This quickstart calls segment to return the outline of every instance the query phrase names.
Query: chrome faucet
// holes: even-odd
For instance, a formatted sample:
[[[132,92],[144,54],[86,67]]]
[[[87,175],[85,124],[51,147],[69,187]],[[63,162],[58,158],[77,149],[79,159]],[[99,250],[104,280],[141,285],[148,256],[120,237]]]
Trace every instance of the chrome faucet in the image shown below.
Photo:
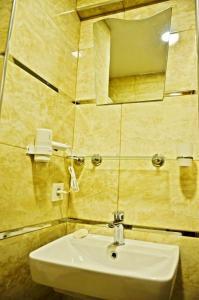
[[[114,228],[114,245],[123,245],[125,244],[124,239],[124,227],[122,223],[122,222],[124,219],[124,212],[120,211],[115,211],[114,214],[114,221],[108,224],[109,228]]]

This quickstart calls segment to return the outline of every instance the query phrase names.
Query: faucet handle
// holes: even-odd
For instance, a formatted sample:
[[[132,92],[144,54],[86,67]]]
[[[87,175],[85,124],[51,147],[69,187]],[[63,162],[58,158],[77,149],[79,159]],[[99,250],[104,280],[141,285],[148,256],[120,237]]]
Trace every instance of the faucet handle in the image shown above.
[[[124,220],[124,212],[122,211],[115,211],[114,214],[114,222],[120,222]]]

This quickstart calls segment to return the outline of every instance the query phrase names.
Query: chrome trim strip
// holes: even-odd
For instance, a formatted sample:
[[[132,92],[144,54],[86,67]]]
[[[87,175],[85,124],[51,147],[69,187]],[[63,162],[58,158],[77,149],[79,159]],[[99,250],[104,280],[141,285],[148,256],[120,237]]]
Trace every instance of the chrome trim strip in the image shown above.
[[[9,61],[10,60],[16,65],[20,68],[22,69],[29,74],[44,84],[48,87],[55,91],[55,92],[59,93],[59,89],[55,86],[43,78],[35,72],[28,67],[22,63],[17,59],[13,56],[10,55],[9,57]]]
[[[193,157],[191,156],[179,156],[175,159],[179,160],[177,159],[192,159],[193,161]]]
[[[59,219],[45,222],[37,224],[26,226],[18,228],[5,231],[0,232],[0,240],[3,240],[8,238],[15,237],[19,235],[21,235],[33,232],[44,229],[50,227],[65,223],[67,222],[67,219],[65,218],[61,218],[63,219]]]
[[[126,224],[124,222],[124,228],[128,230],[132,230],[145,231],[149,231],[157,233],[161,233],[162,232],[170,234],[174,233],[177,234],[184,236],[190,237],[194,237],[198,238],[199,236],[199,232],[195,231],[188,231],[173,229],[169,229],[160,227],[156,227],[144,226],[140,225]],[[78,223],[80,224],[102,226],[107,227],[108,222],[91,220],[74,218],[68,218],[67,221],[67,223]]]
[[[3,95],[5,83],[6,74],[8,58],[9,54],[10,42],[12,34],[14,21],[16,9],[16,6],[17,0],[13,0],[12,10],[11,13],[9,27],[7,39],[5,53],[3,65],[2,78],[0,80],[1,80],[0,85],[0,117],[1,115],[1,111],[3,99]]]
[[[193,95],[197,93],[196,90],[185,90],[183,91],[176,91],[166,92],[164,93],[164,97],[171,97],[182,96],[189,95]]]
[[[5,231],[0,232],[0,241],[3,240],[21,235],[27,234],[28,233],[32,233],[36,231],[62,224],[74,223],[88,225],[100,226],[108,228],[108,222],[91,220],[86,219],[70,218],[63,218],[55,220],[54,220],[41,223],[22,227]],[[164,233],[173,234],[194,238],[199,238],[199,232],[195,231],[186,231],[174,229],[170,229],[158,227],[154,227],[137,225],[128,224],[124,224],[125,231],[126,230],[145,231],[150,232],[148,231],[155,233]]]
[[[175,97],[180,96],[193,95],[197,94],[197,91],[195,90],[186,90],[182,91],[174,91],[166,92],[164,93],[163,98],[166,97]],[[151,100],[139,101],[127,102],[121,103],[123,102],[117,103],[110,103],[100,104],[99,106],[111,105],[124,104],[136,103],[149,102],[156,102],[164,100],[162,99],[158,100]],[[92,104],[96,104],[96,100],[92,99],[81,99],[83,100],[79,100],[73,101],[73,104],[79,105]]]

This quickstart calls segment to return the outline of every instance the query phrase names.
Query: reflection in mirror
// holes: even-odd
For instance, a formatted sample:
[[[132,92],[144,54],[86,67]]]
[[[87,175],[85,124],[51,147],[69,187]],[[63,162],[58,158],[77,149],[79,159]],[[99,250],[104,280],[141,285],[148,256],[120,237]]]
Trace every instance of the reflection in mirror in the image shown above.
[[[96,78],[96,85],[97,105],[125,103],[133,102],[163,100],[166,70],[169,42],[170,38],[171,8],[164,11],[149,18],[140,20],[135,20],[107,19],[94,23],[95,66]]]
[[[15,0],[0,0],[0,112],[1,110],[1,105],[3,94],[3,89],[5,73],[7,56],[7,45],[8,37],[10,30],[10,22],[14,4],[15,4]]]

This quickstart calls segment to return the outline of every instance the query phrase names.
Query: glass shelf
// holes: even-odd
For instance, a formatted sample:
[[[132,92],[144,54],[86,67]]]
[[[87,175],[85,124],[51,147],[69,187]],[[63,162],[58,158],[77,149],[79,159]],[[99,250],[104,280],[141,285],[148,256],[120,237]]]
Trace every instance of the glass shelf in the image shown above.
[[[152,156],[114,156],[100,155],[103,160],[151,160],[152,158]],[[74,159],[74,160],[79,158],[92,159],[93,157],[93,155],[74,155],[72,156],[66,156],[67,159]],[[168,161],[176,161],[176,158],[169,158],[163,157]]]
[[[75,161],[81,160],[82,162],[86,160],[90,160],[93,162],[94,159],[94,162],[97,156],[97,160],[101,160],[99,164],[98,165],[102,162],[106,160],[112,160],[129,161],[127,160],[136,161],[141,160],[145,161],[149,161],[151,162],[153,158],[154,158],[156,154],[152,156],[113,156],[105,155],[96,154],[92,155],[74,155],[66,156],[66,159],[72,159]],[[175,158],[167,157],[163,155],[161,156],[157,158],[161,158],[163,159],[163,163],[160,166],[167,162],[176,162],[177,164],[177,158]],[[199,158],[195,158],[192,160],[198,162],[199,160]]]

